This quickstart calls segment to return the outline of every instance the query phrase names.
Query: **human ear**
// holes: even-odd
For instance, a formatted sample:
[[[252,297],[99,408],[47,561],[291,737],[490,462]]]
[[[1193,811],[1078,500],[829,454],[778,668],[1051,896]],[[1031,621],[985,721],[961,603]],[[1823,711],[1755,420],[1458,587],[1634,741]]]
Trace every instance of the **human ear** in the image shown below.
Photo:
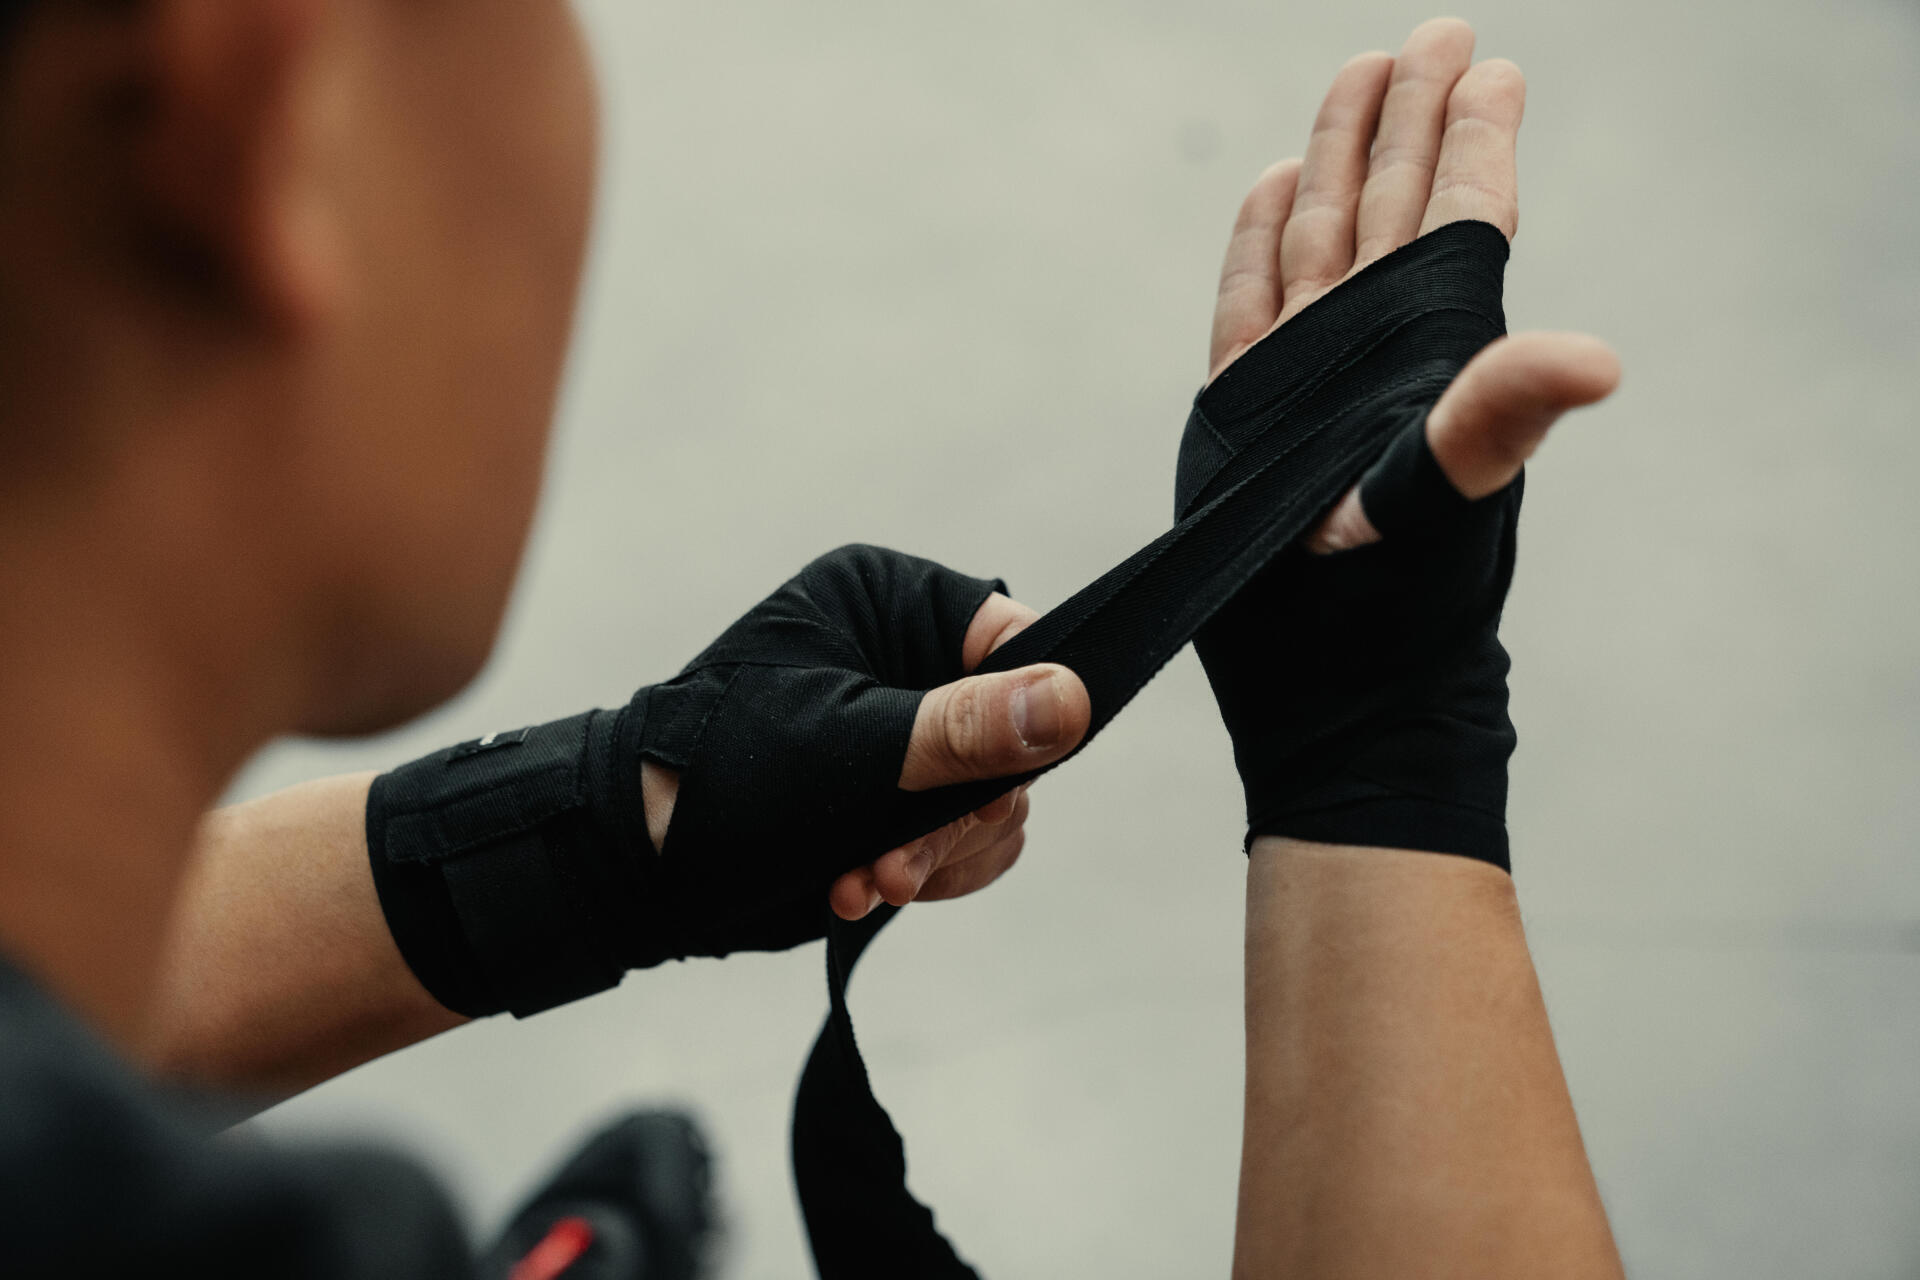
[[[329,79],[326,35],[332,0],[146,0],[135,8],[139,110],[131,115],[132,194],[149,262],[206,302],[242,320],[278,328],[306,328],[324,315],[339,287],[339,238],[325,180]]]

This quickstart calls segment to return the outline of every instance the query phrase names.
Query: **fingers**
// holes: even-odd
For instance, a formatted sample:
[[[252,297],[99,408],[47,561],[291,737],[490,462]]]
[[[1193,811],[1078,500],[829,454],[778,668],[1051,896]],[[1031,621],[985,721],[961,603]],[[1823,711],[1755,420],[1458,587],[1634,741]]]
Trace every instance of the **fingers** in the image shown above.
[[[1470,218],[1492,222],[1511,238],[1518,226],[1514,152],[1525,96],[1524,78],[1512,63],[1497,59],[1473,65],[1474,33],[1459,19],[1435,19],[1415,28],[1398,58],[1379,52],[1360,55],[1342,67],[1324,99],[1303,161],[1284,161],[1265,172],[1243,205],[1223,267],[1209,356],[1209,382],[1273,327],[1291,318],[1359,268],[1445,223]]]
[[[1023,827],[1015,827],[980,855],[962,862],[943,867],[930,878],[915,900],[923,902],[945,900],[965,896],[993,884],[1015,864],[1023,851],[1026,838]]]
[[[1428,441],[1438,463],[1456,489],[1470,499],[1492,494],[1513,480],[1554,423],[1566,411],[1601,400],[1613,391],[1622,375],[1617,355],[1600,339],[1575,333],[1527,333],[1499,340],[1480,352],[1459,374],[1430,412],[1427,423]]]
[[[1412,33],[1393,65],[1357,211],[1355,265],[1362,266],[1415,239],[1425,214],[1439,157],[1451,92],[1471,65],[1475,39],[1471,26],[1457,18],[1426,21]]]
[[[1078,745],[1090,720],[1090,702],[1077,677],[1062,667],[1048,665],[964,680],[928,693],[921,703],[899,784],[907,791],[1020,772],[1052,762]],[[1025,787],[1015,788],[961,820],[838,878],[829,891],[830,906],[845,920],[861,919],[883,900],[900,906],[914,899],[937,869],[971,860],[979,851],[1004,839],[1003,829],[1025,822]],[[995,592],[979,608],[963,641],[962,664],[967,671],[1038,618],[1037,611]]]
[[[906,846],[890,851],[872,864],[874,892],[883,900],[895,906],[902,906],[912,901],[928,878],[941,866],[958,856],[963,846],[982,826],[974,816],[968,815]]]
[[[1505,59],[1491,59],[1472,66],[1453,88],[1447,103],[1446,123],[1427,206],[1419,227],[1421,235],[1454,221],[1477,219],[1492,223],[1511,239],[1518,228],[1518,192],[1515,152],[1525,101],[1525,80],[1518,67]]]
[[[1281,311],[1280,242],[1293,205],[1302,162],[1296,158],[1275,163],[1262,174],[1242,204],[1223,262],[1218,291],[1209,356],[1209,381],[1273,327]]]
[[[971,677],[928,691],[920,703],[899,782],[903,790],[916,791],[957,783],[1013,775],[1060,760],[1078,745],[1090,724],[1091,706],[1085,687],[1074,673],[1056,664],[1041,664],[1017,670]]]
[[[962,660],[964,671],[972,671],[992,652],[1028,626],[1040,616],[1035,610],[996,591],[975,613],[963,642]]]
[[[1282,234],[1280,261],[1284,296],[1280,319],[1282,323],[1346,276],[1354,261],[1356,214],[1361,190],[1367,175],[1368,161],[1394,59],[1384,52],[1373,52],[1351,59],[1336,76],[1319,111],[1300,174],[1291,213]]]
[[[830,888],[829,905],[836,915],[845,920],[852,921],[860,919],[871,912],[881,901],[875,882],[874,866],[870,864],[839,876]]]
[[[991,864],[1010,840],[1024,841],[1022,833],[1029,810],[1025,787],[1016,789],[975,813],[838,878],[829,895],[835,913],[848,920],[862,918],[883,900],[897,906],[916,900],[929,900],[930,886],[943,886],[937,897],[961,896],[954,888],[963,882],[979,889],[995,877],[981,874],[979,867],[960,875],[959,869],[984,859]]]
[[[999,847],[1012,834],[1022,831],[1030,809],[1023,788],[1011,793],[1000,822],[989,822],[977,812],[930,836],[880,858],[874,865],[874,887],[884,901],[899,907],[925,898],[925,888],[937,876],[946,875]]]

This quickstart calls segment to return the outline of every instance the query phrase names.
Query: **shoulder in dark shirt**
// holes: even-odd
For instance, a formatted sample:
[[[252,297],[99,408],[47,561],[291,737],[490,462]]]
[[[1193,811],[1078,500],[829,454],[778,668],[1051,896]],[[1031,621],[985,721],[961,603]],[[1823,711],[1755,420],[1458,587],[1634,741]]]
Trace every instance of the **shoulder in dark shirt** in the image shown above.
[[[422,1169],[395,1156],[349,1149],[294,1153],[205,1140],[182,1108],[164,1097],[17,970],[0,961],[0,1261],[0,1270],[13,1277],[181,1275],[344,1280],[472,1280],[468,1243],[444,1194]]]

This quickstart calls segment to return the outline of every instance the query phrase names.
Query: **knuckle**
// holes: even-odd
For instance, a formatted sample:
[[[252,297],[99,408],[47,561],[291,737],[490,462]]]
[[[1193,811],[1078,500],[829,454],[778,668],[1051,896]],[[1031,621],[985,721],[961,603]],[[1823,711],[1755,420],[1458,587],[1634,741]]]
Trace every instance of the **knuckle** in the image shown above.
[[[1467,114],[1488,114],[1509,115],[1517,103],[1524,100],[1526,83],[1524,76],[1516,65],[1503,59],[1494,59],[1477,65],[1457,82],[1449,96],[1449,111]]]
[[[1510,424],[1502,429],[1490,432],[1482,445],[1486,456],[1492,465],[1504,471],[1517,471],[1534,455],[1540,440],[1540,433],[1531,423]]]
[[[1448,168],[1458,167],[1467,157],[1479,158],[1491,148],[1496,155],[1501,142],[1499,131],[1492,121],[1468,104],[1466,108],[1452,113],[1443,130],[1443,152],[1451,148],[1452,154],[1443,157]]]
[[[938,868],[950,849],[953,838],[945,828],[918,839],[905,847],[904,855],[899,870],[909,892],[918,886],[915,882]],[[916,875],[916,868],[923,864],[928,868],[927,872]]]
[[[1235,225],[1236,238],[1250,231],[1270,230],[1284,215],[1284,206],[1290,202],[1290,194],[1301,166],[1301,160],[1289,159],[1270,165],[1259,175],[1242,204]]]
[[[987,727],[990,700],[981,681],[963,681],[951,687],[945,702],[942,720],[941,748],[946,763],[961,767],[973,765],[985,756],[991,744],[991,736]]]
[[[1296,312],[1299,308],[1316,300],[1331,290],[1339,281],[1339,276],[1327,271],[1317,270],[1309,272],[1304,272],[1289,283],[1287,302],[1289,309]]]
[[[1224,301],[1236,300],[1243,294],[1255,295],[1255,301],[1271,296],[1275,290],[1275,280],[1267,269],[1237,268],[1223,275],[1218,290],[1218,297]]]
[[[980,825],[977,819],[970,815],[964,815],[940,830],[930,843],[934,846],[937,857],[944,857],[960,845],[970,833]]]
[[[1020,601],[996,593],[999,600],[1004,602],[1003,607],[1008,616],[1007,628],[1019,627],[1023,629],[1036,621],[1042,616],[1038,610]]]
[[[913,855],[908,864],[923,860],[935,869],[952,849],[957,840],[954,825],[950,824],[915,842]]]
[[[996,798],[970,815],[982,826],[1000,826],[1012,819],[1017,807],[1016,793],[1008,792]]]
[[[1504,207],[1514,203],[1512,195],[1503,185],[1468,174],[1454,174],[1436,181],[1432,193],[1432,197],[1447,196],[1468,197],[1475,202]]]
[[[1437,150],[1427,143],[1418,141],[1388,141],[1376,146],[1370,159],[1370,181],[1403,168],[1412,170],[1412,176],[1432,172],[1437,158]]]

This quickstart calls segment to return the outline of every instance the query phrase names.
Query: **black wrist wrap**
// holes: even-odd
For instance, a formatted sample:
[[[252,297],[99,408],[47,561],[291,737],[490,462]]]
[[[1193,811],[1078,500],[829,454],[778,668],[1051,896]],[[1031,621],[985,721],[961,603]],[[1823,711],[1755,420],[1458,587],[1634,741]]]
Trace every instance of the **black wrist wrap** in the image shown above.
[[[367,830],[374,879],[395,940],[420,982],[448,1008],[475,1017],[507,1010],[525,1016],[616,985],[625,972],[671,959],[789,948],[824,934],[826,893],[834,877],[947,821],[926,818],[930,801],[897,785],[922,692],[962,675],[961,647],[971,618],[1000,583],[961,575],[929,561],[878,548],[851,545],[815,560],[726,631],[672,681],[640,690],[623,710],[595,712],[442,750],[378,778],[368,799]],[[656,854],[646,833],[639,787],[643,759],[677,769],[681,780],[665,847]],[[1008,788],[985,783],[975,807]]]
[[[410,967],[430,993],[450,1010],[475,1017],[508,1010],[523,1016],[612,987],[633,964],[644,899],[638,888],[646,839],[640,816],[637,769],[622,769],[615,762],[635,759],[631,710],[589,712],[537,727],[499,734],[434,753],[375,779],[366,812],[375,885],[394,937]]]

